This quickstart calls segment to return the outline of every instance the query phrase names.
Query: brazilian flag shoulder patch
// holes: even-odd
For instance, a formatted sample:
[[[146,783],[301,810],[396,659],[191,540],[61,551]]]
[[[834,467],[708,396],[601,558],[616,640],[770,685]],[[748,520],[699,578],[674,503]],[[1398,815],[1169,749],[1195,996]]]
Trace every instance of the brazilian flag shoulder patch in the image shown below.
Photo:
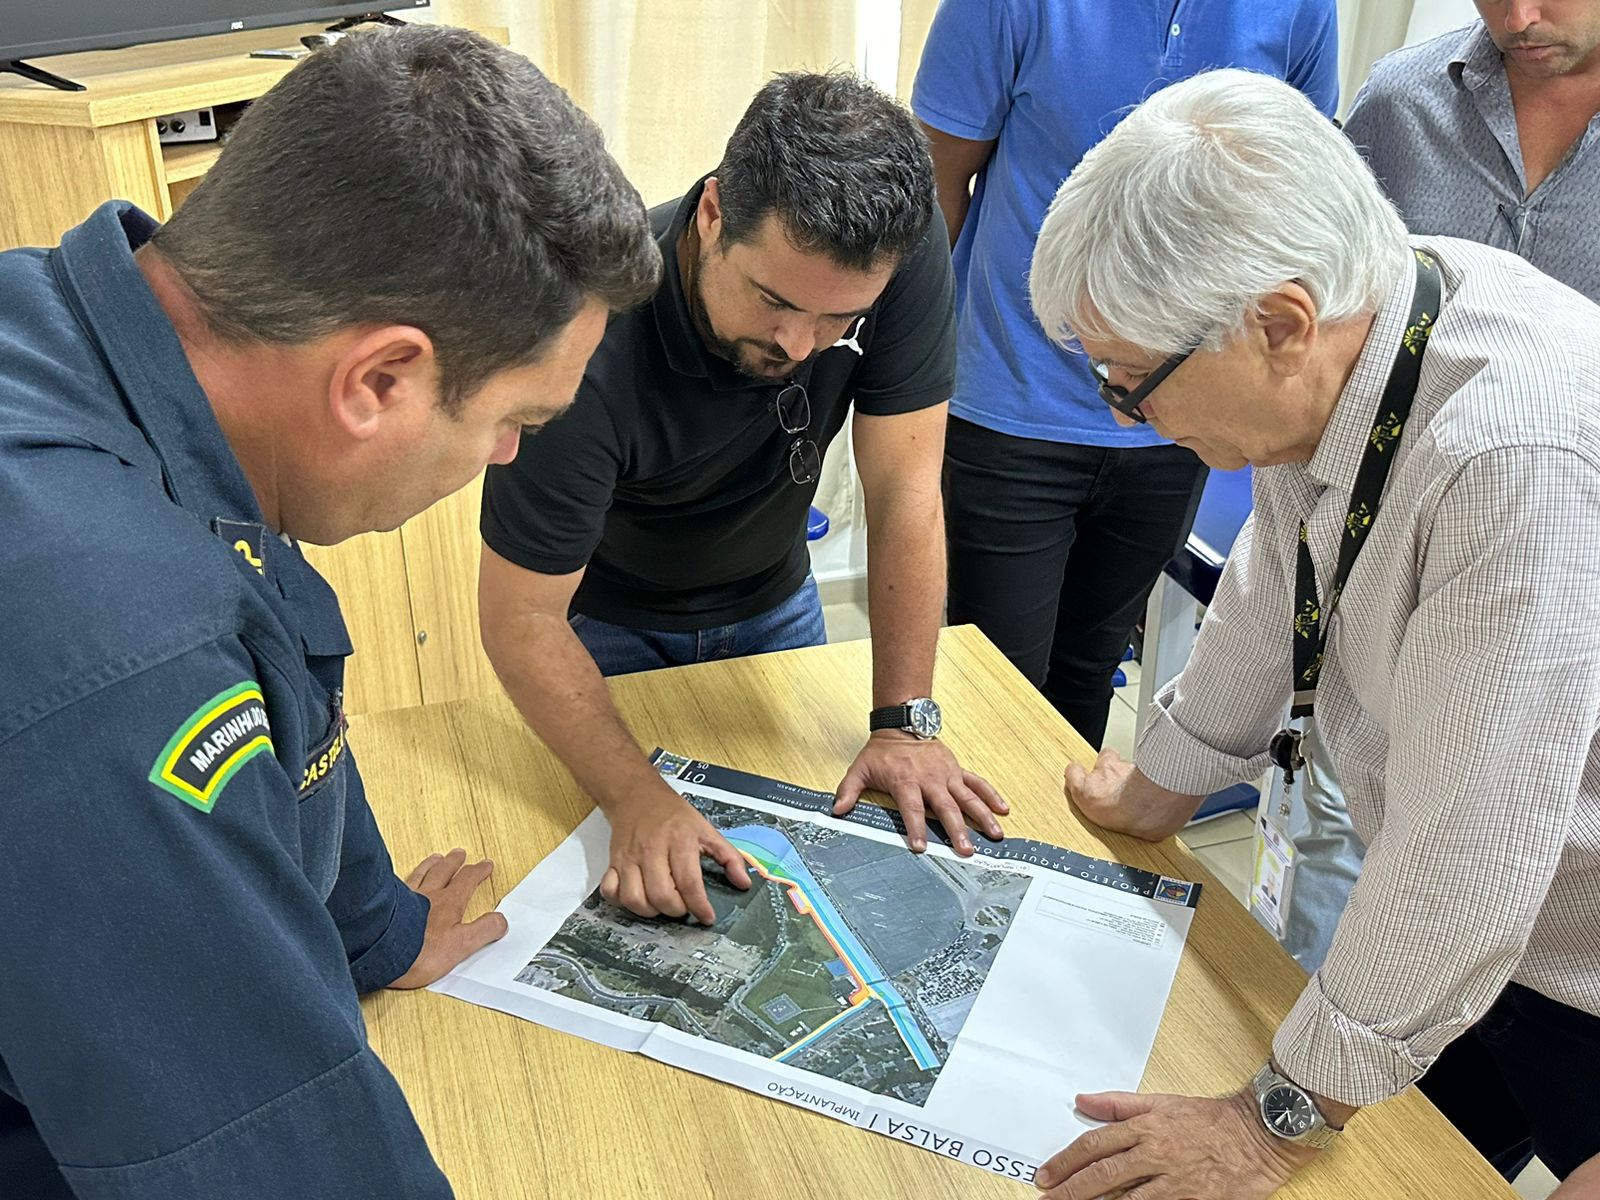
[[[228,782],[243,765],[259,753],[272,751],[270,729],[259,683],[245,680],[206,701],[184,722],[163,747],[148,775],[151,782],[201,811],[209,813]]]

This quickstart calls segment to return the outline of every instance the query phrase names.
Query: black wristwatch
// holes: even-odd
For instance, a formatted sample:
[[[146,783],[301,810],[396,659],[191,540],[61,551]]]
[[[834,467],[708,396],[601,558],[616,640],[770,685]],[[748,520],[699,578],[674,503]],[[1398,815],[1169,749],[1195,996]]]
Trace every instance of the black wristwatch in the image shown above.
[[[942,715],[938,704],[930,698],[913,698],[903,705],[895,705],[873,710],[870,715],[869,730],[899,729],[912,734],[921,740],[932,740],[938,736],[942,728]]]

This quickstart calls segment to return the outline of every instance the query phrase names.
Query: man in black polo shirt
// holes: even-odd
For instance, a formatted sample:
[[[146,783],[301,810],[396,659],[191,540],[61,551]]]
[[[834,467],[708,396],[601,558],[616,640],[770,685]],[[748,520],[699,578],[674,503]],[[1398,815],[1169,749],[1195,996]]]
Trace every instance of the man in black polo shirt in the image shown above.
[[[994,838],[1006,806],[988,782],[964,770],[936,736],[940,713],[929,697],[946,580],[940,470],[954,362],[952,271],[925,141],[907,112],[865,82],[846,74],[785,74],[763,86],[735,130],[716,173],[651,214],[667,270],[652,304],[613,319],[569,414],[526,443],[514,464],[490,470],[485,485],[480,603],[484,646],[522,714],[606,813],[614,830],[603,895],[639,913],[715,919],[701,880],[700,855],[712,856],[739,887],[749,883],[740,855],[652,770],[612,706],[601,676],[822,643],[825,637],[803,531],[823,453],[855,405],[853,431],[868,520],[874,671],[872,733],[839,787],[836,811],[847,811],[866,787],[888,792],[900,806],[914,850],[926,847],[925,815],[937,816],[962,854],[972,853],[966,818]]]

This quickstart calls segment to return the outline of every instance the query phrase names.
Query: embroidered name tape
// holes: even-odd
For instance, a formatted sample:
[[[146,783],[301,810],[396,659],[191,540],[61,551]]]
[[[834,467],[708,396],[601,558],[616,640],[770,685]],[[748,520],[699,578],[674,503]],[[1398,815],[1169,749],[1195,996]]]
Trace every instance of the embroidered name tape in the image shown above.
[[[331,732],[325,743],[313,751],[308,757],[298,795],[302,800],[318,788],[331,774],[345,753],[347,723],[341,705],[337,711]]]
[[[221,693],[198,708],[169,739],[151,768],[148,780],[203,812],[210,812],[225,786],[242,766],[259,753],[272,751],[270,728],[259,683],[247,680]]]

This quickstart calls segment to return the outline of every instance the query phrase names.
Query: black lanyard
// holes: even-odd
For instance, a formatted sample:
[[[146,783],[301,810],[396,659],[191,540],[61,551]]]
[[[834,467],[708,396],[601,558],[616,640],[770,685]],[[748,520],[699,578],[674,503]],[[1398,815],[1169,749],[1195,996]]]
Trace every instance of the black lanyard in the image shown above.
[[[1294,692],[1290,714],[1293,719],[1312,716],[1330,625],[1349,575],[1376,518],[1382,493],[1415,398],[1424,351],[1440,305],[1443,280],[1435,258],[1420,250],[1413,251],[1417,279],[1409,317],[1372,425],[1353,486],[1331,590],[1326,605],[1320,603],[1305,522],[1299,523],[1295,604],[1292,615],[1293,675]],[[1299,752],[1300,732],[1286,728],[1272,739],[1272,759],[1285,771],[1287,784],[1303,761]]]

